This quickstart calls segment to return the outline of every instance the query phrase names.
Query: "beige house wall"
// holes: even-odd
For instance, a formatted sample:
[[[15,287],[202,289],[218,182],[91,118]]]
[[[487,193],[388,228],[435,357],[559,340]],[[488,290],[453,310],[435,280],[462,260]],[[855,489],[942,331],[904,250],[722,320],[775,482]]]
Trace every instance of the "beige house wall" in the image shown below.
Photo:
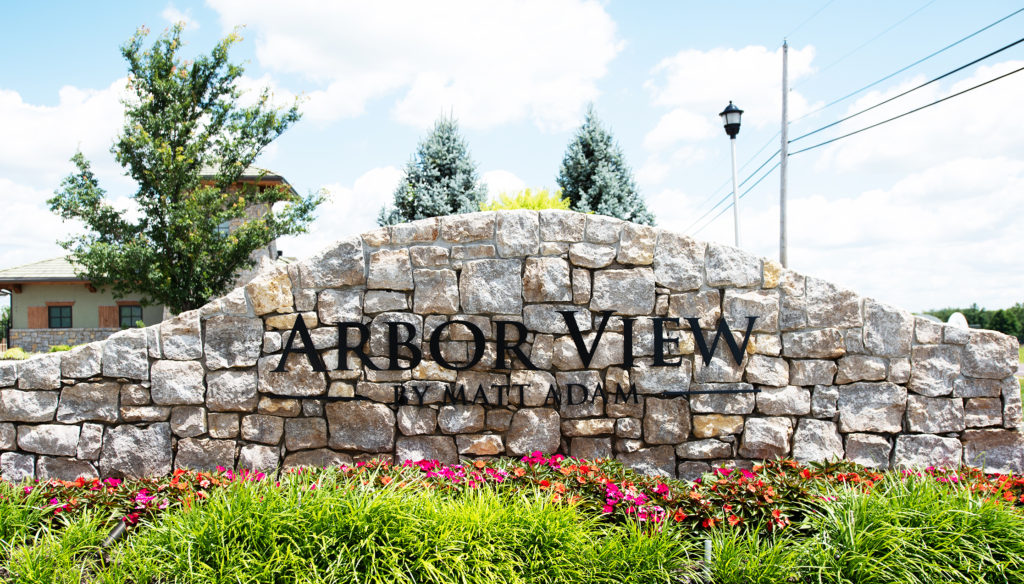
[[[75,282],[64,284],[21,284],[21,292],[12,292],[12,329],[28,329],[28,306],[47,306],[47,302],[74,302],[72,309],[72,327],[77,329],[86,328],[97,328],[99,324],[99,306],[115,306],[118,300],[139,301],[141,295],[130,295],[116,300],[109,290],[99,290],[92,292],[82,283]],[[162,320],[163,310],[161,306],[143,306],[143,320],[147,326],[158,323]]]

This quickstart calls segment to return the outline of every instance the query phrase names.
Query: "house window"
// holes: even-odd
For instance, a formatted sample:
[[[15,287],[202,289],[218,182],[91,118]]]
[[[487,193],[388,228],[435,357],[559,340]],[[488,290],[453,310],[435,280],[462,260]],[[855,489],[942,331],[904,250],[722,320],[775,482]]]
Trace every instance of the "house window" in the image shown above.
[[[72,306],[48,306],[48,328],[72,328]]]
[[[119,317],[119,323],[121,329],[135,327],[136,322],[143,320],[142,311],[142,307],[139,305],[121,305],[118,307]]]

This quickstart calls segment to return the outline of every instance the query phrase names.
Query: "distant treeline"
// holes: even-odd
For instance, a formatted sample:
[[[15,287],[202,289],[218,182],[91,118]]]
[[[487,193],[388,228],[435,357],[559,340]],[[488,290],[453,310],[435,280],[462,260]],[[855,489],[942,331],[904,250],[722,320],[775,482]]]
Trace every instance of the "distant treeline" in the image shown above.
[[[990,310],[979,308],[976,303],[967,308],[948,308],[925,311],[924,313],[939,318],[945,323],[951,314],[958,312],[963,313],[971,328],[980,328],[999,331],[1016,337],[1024,342],[1024,303],[1018,303],[1007,309]]]

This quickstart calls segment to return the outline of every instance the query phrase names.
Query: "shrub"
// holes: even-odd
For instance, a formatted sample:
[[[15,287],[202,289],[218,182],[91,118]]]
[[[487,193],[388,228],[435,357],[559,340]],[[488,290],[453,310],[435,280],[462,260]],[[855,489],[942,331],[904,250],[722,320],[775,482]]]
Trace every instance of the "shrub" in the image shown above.
[[[0,354],[0,360],[21,360],[28,359],[30,355],[23,350],[19,347],[14,347]]]
[[[72,346],[64,344],[58,345],[52,345],[49,349],[48,353],[53,353],[67,351],[71,350]]]
[[[523,209],[534,210],[553,209],[568,210],[571,206],[568,198],[563,197],[561,188],[550,194],[546,188],[534,191],[528,188],[511,196],[506,193],[500,194],[498,200],[485,202],[480,205],[481,211],[489,211]]]

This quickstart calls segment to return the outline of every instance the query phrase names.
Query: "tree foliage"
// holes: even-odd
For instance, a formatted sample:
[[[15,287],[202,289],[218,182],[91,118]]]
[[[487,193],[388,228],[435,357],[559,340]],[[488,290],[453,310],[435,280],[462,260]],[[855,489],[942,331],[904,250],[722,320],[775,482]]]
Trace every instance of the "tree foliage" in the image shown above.
[[[467,143],[460,134],[456,120],[443,117],[436,122],[430,135],[419,143],[416,153],[405,166],[403,179],[395,192],[392,209],[382,208],[378,220],[379,225],[389,225],[431,217],[478,211],[486,196],[486,189],[479,179],[475,164],[469,155]]]
[[[999,331],[1024,341],[1024,303],[1017,303],[1013,306],[1005,309],[989,310],[979,307],[976,303],[966,308],[948,308],[925,311],[925,313],[936,317],[944,322],[948,321],[949,316],[956,312],[962,312],[971,327]]]
[[[497,200],[485,202],[480,205],[480,211],[487,211],[524,209],[533,210],[553,209],[566,210],[570,208],[569,200],[563,197],[560,189],[551,194],[547,189],[533,190],[528,188],[513,195],[501,193]]]
[[[164,304],[176,312],[196,308],[227,289],[241,269],[252,266],[251,253],[279,236],[304,232],[323,196],[316,194],[300,197],[287,187],[258,188],[251,184],[235,188],[242,173],[271,142],[301,117],[296,105],[282,109],[271,106],[269,90],[264,89],[252,105],[242,106],[237,82],[244,69],[228,61],[229,48],[241,39],[235,32],[220,40],[210,53],[188,62],[180,58],[182,25],[176,25],[156,39],[150,50],[142,49],[149,31],[141,29],[120,49],[129,69],[124,127],[110,151],[138,186],[132,197],[138,209],[138,219],[130,218],[109,203],[85,157],[79,152],[71,159],[78,170],[66,177],[48,205],[60,217],[83,221],[87,232],[61,242],[82,276],[99,286],[112,288],[116,295],[140,292],[146,303]],[[213,168],[216,177],[212,185],[199,183],[202,168]],[[229,234],[219,231],[217,226],[237,218],[244,221]]]
[[[565,196],[569,198],[573,209],[582,212],[592,212],[644,224],[654,224],[654,217],[646,207],[638,191],[621,149],[610,133],[602,125],[591,106],[588,110],[584,124],[578,129],[565,154],[557,181]]]

